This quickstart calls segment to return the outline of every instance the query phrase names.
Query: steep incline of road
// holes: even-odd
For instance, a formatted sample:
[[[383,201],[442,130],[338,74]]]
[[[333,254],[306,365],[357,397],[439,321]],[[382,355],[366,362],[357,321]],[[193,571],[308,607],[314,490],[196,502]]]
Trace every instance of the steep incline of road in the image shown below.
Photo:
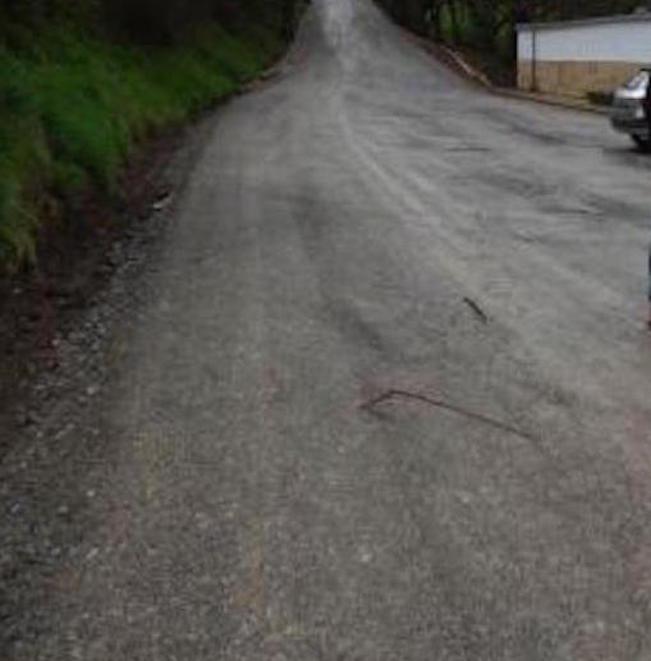
[[[651,160],[634,153],[596,117],[489,96],[469,87],[418,49],[367,0],[314,0],[282,77],[222,110],[187,191],[151,285],[157,293],[111,378],[110,395],[94,416],[103,421],[92,470],[97,486],[91,511],[59,525],[81,526],[75,555],[55,558],[48,582],[7,620],[13,629],[2,658],[101,661],[234,659],[456,661],[631,661],[651,658],[651,341],[643,329],[645,253],[649,237]],[[88,457],[72,454],[66,466],[41,469],[83,475]],[[83,447],[85,430],[75,427],[67,435]]]

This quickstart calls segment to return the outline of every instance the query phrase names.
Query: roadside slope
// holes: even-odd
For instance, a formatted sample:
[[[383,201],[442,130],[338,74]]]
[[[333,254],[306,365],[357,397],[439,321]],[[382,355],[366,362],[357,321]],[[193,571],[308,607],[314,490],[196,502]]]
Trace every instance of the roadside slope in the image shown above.
[[[0,441],[0,454],[13,435],[13,424],[24,424],[31,416],[13,413],[38,373],[58,369],[61,359],[57,344],[101,293],[132,243],[130,236],[148,236],[162,224],[155,211],[167,206],[185,178],[176,171],[171,179],[164,174],[177,160],[175,150],[185,151],[186,128],[211,108],[246,87],[282,55],[287,45],[280,0],[265,3],[247,0],[231,11],[212,15],[211,20],[185,28],[181,34],[153,39],[150,26],[147,35],[125,34],[115,25],[108,25],[108,16],[58,10],[46,20],[0,8],[0,424],[6,433]],[[211,0],[212,6],[230,7],[226,0]],[[85,0],[74,7],[99,5]],[[145,4],[145,0],[134,0],[133,7]],[[44,0],[28,6],[50,5]]]
[[[50,235],[67,230],[92,232],[95,219],[83,206],[90,192],[103,198],[103,204],[115,203],[120,198],[119,175],[124,164],[146,140],[166,127],[177,125],[236,90],[263,70],[283,49],[282,31],[276,15],[280,12],[280,2],[274,2],[275,11],[224,23],[214,20],[201,23],[176,39],[160,39],[160,43],[113,35],[100,20],[56,15],[50,20],[35,25],[18,20],[4,20],[0,33],[0,269],[12,270],[37,261],[38,251],[45,252]]]

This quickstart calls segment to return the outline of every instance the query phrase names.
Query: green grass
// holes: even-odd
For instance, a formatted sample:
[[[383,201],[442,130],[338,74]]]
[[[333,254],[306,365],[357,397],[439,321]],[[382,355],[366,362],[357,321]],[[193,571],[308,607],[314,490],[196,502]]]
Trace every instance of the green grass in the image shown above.
[[[34,261],[41,206],[46,193],[62,197],[91,185],[109,193],[115,192],[119,171],[132,150],[148,136],[164,127],[181,122],[234,91],[257,74],[281,48],[280,42],[263,30],[244,39],[230,35],[216,25],[207,26],[187,46],[153,49],[120,46],[59,26],[39,35],[35,43],[24,37],[21,47],[0,47],[0,268],[9,269]]]

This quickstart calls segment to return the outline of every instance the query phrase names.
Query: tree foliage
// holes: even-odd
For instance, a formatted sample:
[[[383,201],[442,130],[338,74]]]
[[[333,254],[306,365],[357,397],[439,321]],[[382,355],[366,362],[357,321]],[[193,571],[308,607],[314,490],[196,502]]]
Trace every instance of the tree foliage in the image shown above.
[[[482,48],[495,46],[502,35],[511,33],[516,22],[558,20],[612,14],[629,13],[641,5],[650,4],[642,0],[380,0],[398,21],[420,32],[433,31],[440,34],[445,27],[448,37],[455,41],[471,40],[474,46]]]
[[[228,27],[234,24],[275,25],[278,31],[287,36],[291,35],[298,0],[0,0],[0,36],[4,25],[17,23],[37,30],[53,20],[64,20],[80,22],[91,28],[110,32],[115,36],[136,42],[158,44],[178,41],[192,33],[193,28],[214,20]]]

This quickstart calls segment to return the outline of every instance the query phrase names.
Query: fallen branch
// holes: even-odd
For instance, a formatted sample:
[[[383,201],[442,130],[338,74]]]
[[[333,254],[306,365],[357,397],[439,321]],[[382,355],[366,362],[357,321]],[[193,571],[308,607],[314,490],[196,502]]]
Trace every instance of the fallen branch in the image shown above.
[[[433,407],[449,411],[461,416],[468,418],[529,441],[537,441],[537,439],[530,434],[509,424],[488,416],[442,400],[433,398],[419,393],[412,392],[396,389],[390,389],[371,399],[361,405],[360,408],[366,410],[370,410],[374,408],[378,405],[396,398],[401,398],[415,400]]]
[[[484,324],[487,324],[489,320],[487,315],[482,309],[475,301],[468,297],[464,297],[463,300],[472,310],[480,319]]]

